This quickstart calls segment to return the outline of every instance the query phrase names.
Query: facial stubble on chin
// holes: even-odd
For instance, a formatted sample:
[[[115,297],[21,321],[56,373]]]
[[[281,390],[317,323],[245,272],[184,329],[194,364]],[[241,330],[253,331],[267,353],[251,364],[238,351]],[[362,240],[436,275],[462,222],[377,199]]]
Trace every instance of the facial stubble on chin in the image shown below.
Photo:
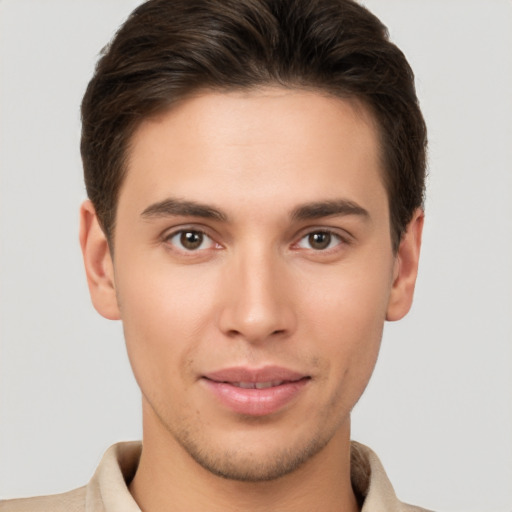
[[[345,421],[349,421],[349,416],[341,415],[328,429],[320,428],[316,431],[309,433],[306,438],[296,441],[294,445],[280,448],[265,456],[254,454],[249,446],[239,449],[218,448],[208,440],[206,432],[195,429],[189,425],[170,425],[152,408],[162,425],[187,454],[204,469],[215,475],[229,480],[252,483],[273,481],[294,472],[322,451],[330,442]],[[324,413],[325,417],[318,424],[324,426],[330,422],[327,411],[335,408],[340,399],[338,392],[332,398]],[[245,421],[252,424],[254,429],[263,428],[265,421],[258,418],[245,417]]]
[[[201,422],[199,411],[185,418],[177,419],[174,411],[169,411],[165,404],[150,401],[146,395],[147,404],[159,423],[192,460],[211,474],[233,481],[253,483],[273,481],[290,474],[299,469],[325,449],[344,425],[350,422],[350,411],[360,397],[365,387],[363,384],[353,405],[344,398],[344,387],[340,386],[324,407],[316,423],[317,427],[303,433],[302,437],[288,446],[279,445],[272,453],[258,454],[251,450],[250,444],[239,447],[223,447],[208,438],[208,427]],[[241,418],[245,425],[255,429],[265,428],[269,419],[246,416]],[[348,368],[341,380],[350,380]],[[331,413],[338,410],[336,416]]]
[[[299,446],[283,448],[267,456],[264,460],[251,453],[250,446],[244,454],[239,450],[216,450],[210,449],[206,446],[201,446],[193,437],[189,431],[181,431],[178,435],[173,434],[176,440],[194,461],[207,471],[222,478],[242,482],[264,482],[278,479],[297,470],[306,462],[322,451],[328,443],[332,436],[321,437],[316,435],[305,441]]]

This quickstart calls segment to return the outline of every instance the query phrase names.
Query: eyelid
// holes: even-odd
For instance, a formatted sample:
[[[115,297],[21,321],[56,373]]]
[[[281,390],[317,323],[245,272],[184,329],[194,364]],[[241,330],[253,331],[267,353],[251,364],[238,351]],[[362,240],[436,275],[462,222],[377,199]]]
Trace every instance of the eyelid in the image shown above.
[[[211,249],[219,249],[225,247],[217,241],[218,237],[211,233],[211,229],[207,226],[200,224],[189,223],[171,227],[163,231],[159,238],[165,244],[171,246],[178,251],[190,254],[197,253]],[[324,249],[302,249],[313,251],[317,253],[328,253],[335,250],[340,246],[346,246],[350,245],[354,242],[354,238],[352,234],[346,230],[337,227],[321,225],[319,226],[309,226],[300,230],[300,232],[294,237],[294,241],[290,247],[301,249],[298,244],[308,236],[315,233],[328,233],[339,240],[335,247]],[[191,231],[200,233],[211,241],[210,247],[204,249],[194,250],[181,249],[174,244],[170,244],[170,239],[179,234],[187,231]]]
[[[163,243],[182,253],[188,254],[199,253],[211,249],[222,248],[221,244],[217,242],[214,236],[209,232],[210,230],[203,226],[195,224],[187,224],[185,225],[175,226],[164,231],[160,238]],[[185,232],[194,232],[199,233],[210,240],[209,247],[203,249],[189,250],[180,247],[175,244],[171,243],[171,239],[178,235],[179,235]]]
[[[316,233],[327,233],[339,240],[339,243],[334,247],[321,250],[322,249],[305,248],[302,250],[310,250],[319,253],[327,253],[331,251],[335,251],[339,246],[347,246],[352,244],[354,240],[352,235],[348,232],[339,228],[335,228],[330,226],[312,226],[314,227],[309,227],[301,231],[295,239],[296,241],[291,245],[294,247],[303,248],[298,247],[299,243],[307,237]]]

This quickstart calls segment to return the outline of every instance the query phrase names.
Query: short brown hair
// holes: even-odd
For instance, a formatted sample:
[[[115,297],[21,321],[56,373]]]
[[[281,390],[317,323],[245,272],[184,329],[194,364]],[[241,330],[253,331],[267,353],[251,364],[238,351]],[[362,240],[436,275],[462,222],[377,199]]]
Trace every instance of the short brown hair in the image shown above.
[[[371,110],[379,126],[386,187],[389,200],[393,249],[397,249],[402,235],[415,210],[423,205],[426,159],[426,129],[416,96],[413,73],[403,53],[389,41],[386,27],[371,13],[353,0],[149,0],[136,8],[103,52],[82,101],[82,130],[81,149],[86,187],[107,237],[112,241],[118,195],[124,176],[131,137],[142,120],[167,109],[176,101],[202,89],[227,90],[252,88],[267,85],[316,89],[338,97],[358,99]]]

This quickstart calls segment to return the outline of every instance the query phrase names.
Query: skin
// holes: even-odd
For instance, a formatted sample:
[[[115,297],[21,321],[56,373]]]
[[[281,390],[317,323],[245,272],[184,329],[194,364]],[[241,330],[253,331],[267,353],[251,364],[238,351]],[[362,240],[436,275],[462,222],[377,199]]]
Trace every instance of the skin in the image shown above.
[[[360,397],[372,373],[380,345],[384,321],[401,319],[410,308],[417,271],[423,221],[422,210],[416,211],[396,254],[392,250],[387,196],[384,186],[376,126],[363,105],[309,91],[268,88],[247,92],[203,93],[188,99],[157,118],[144,121],[134,135],[125,182],[120,190],[113,257],[90,202],[86,201],[81,210],[81,241],[91,297],[97,310],[108,319],[122,319],[129,357],[143,396],[143,449],[140,464],[130,490],[143,510],[233,510],[353,511],[358,509],[350,484],[350,411]],[[253,417],[232,411],[213,396],[203,377],[206,373],[233,366],[260,368],[274,364],[308,376],[306,384],[293,399],[273,413]],[[216,217],[205,217],[201,211],[176,207],[177,199],[216,210]],[[183,230],[200,246],[188,245]],[[322,206],[312,213],[311,203]]]

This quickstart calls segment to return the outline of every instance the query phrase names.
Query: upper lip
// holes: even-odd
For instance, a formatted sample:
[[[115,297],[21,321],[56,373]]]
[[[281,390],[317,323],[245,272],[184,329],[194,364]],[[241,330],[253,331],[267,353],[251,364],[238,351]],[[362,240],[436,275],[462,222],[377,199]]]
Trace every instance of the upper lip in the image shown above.
[[[226,368],[208,373],[202,376],[205,378],[217,382],[237,383],[242,382],[247,383],[280,382],[294,382],[310,376],[279,366],[266,366],[261,368],[237,367]]]

